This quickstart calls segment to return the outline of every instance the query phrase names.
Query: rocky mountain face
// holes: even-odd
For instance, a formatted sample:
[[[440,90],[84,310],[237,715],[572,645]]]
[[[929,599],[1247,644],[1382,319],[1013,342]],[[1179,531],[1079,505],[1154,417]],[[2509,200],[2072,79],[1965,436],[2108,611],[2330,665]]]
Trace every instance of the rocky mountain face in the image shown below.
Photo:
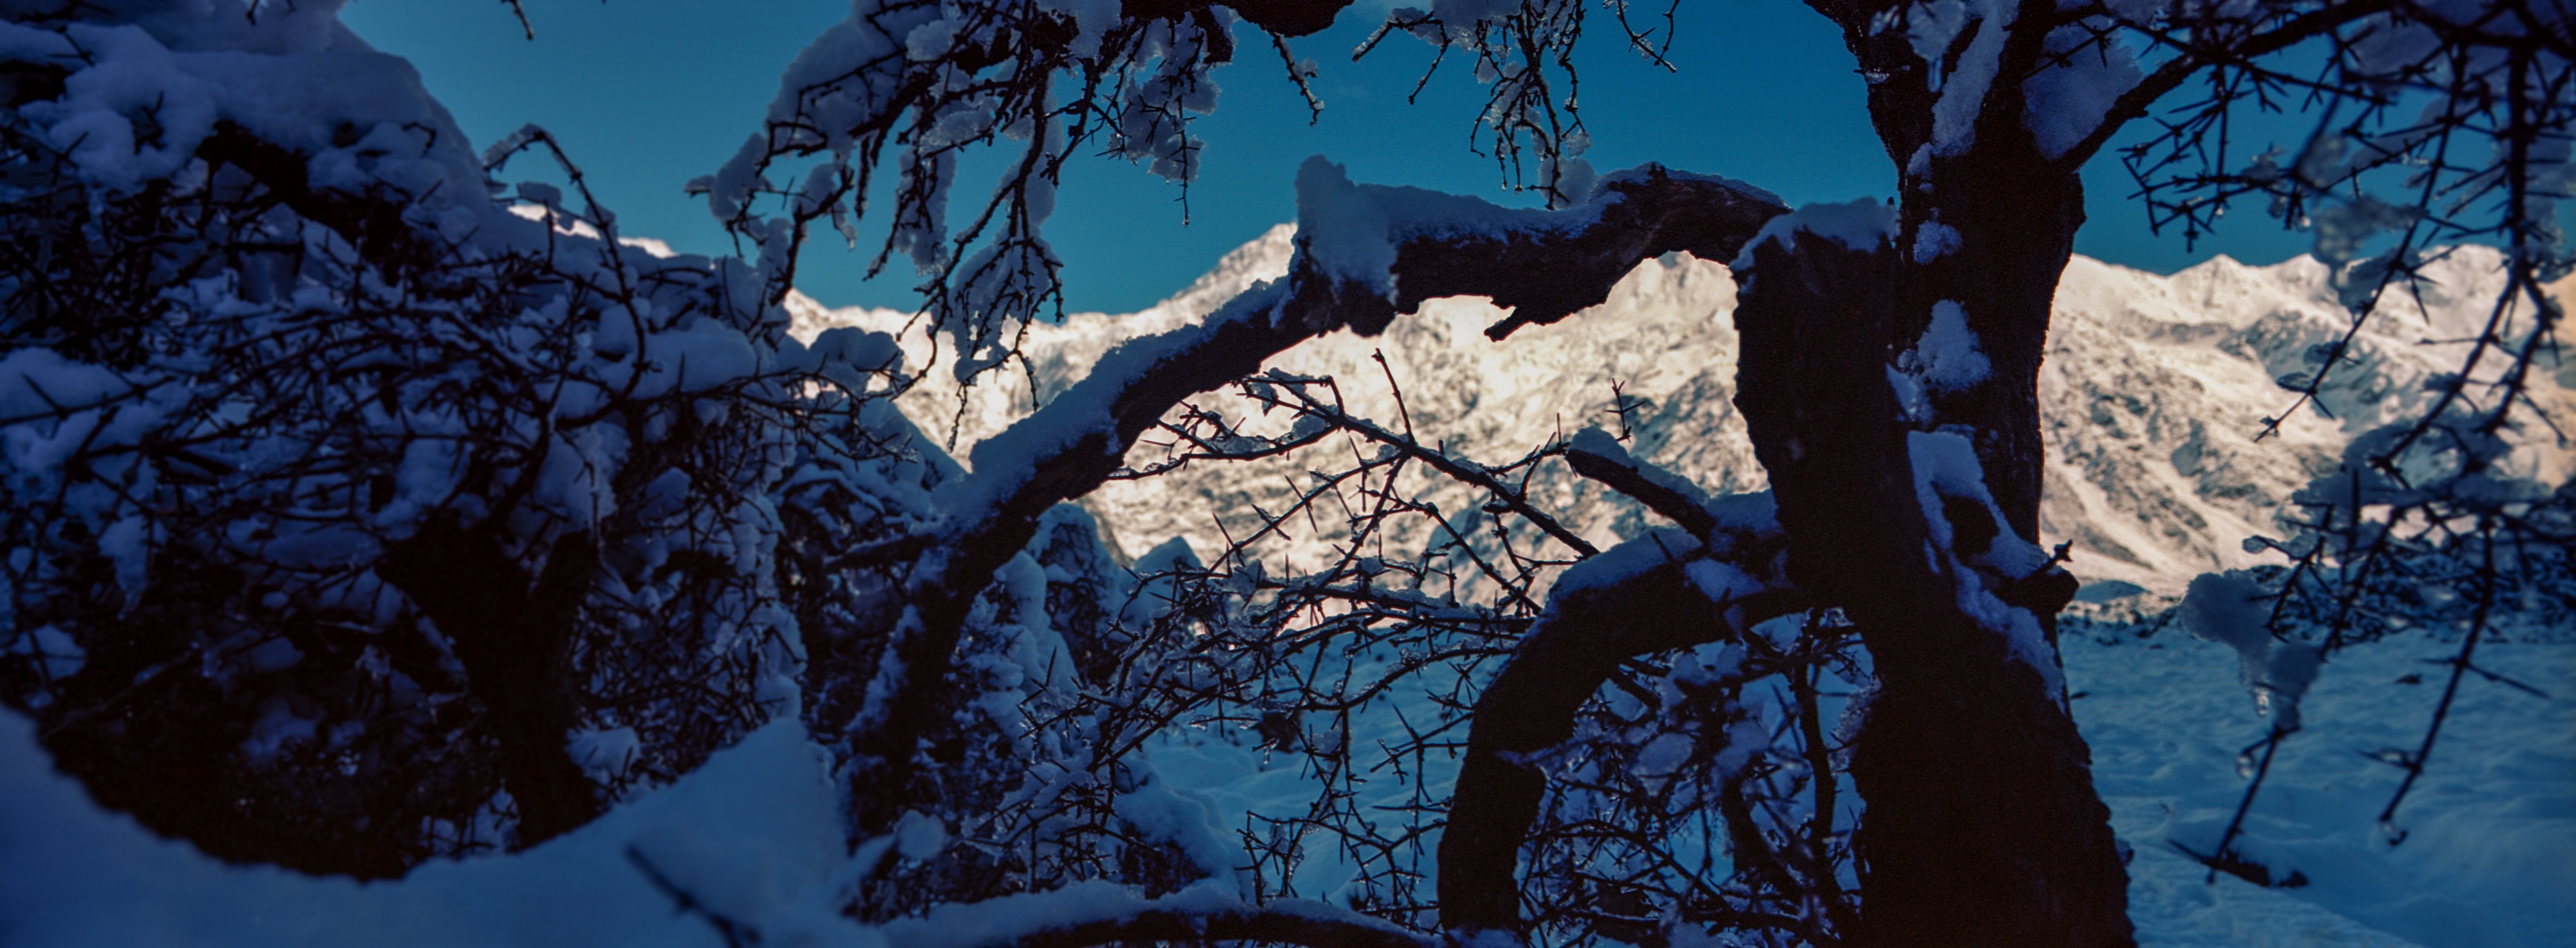
[[[2089,580],[2119,580],[2170,593],[2200,572],[2279,560],[2278,552],[2248,553],[2243,543],[2249,535],[2283,536],[2282,519],[2300,514],[2284,504],[2312,478],[2333,471],[2352,437],[2425,412],[2439,396],[2430,382],[2462,368],[2504,285],[2498,253],[2486,247],[2462,247],[2425,268],[2428,279],[2407,293],[2391,293],[2349,344],[2314,403],[2303,405],[2282,383],[2320,368],[2319,356],[2351,330],[2352,315],[2337,299],[2325,267],[2309,257],[2258,269],[2221,256],[2168,278],[2076,257],[2061,280],[2040,394],[2050,453],[2042,515],[2043,533],[2075,543],[2074,570]],[[2521,447],[2512,458],[2514,473],[2549,488],[2567,482],[2576,451],[2560,432],[2573,432],[2576,361],[2542,358],[2556,373],[2534,385],[2532,406],[2557,426],[2531,425],[2504,433]],[[2472,397],[2505,361],[2491,352],[2470,375]]]
[[[2280,536],[2292,493],[2335,465],[2352,436],[2424,409],[2436,395],[2426,382],[2460,369],[2470,339],[2488,319],[2501,282],[2494,251],[2471,247],[2432,264],[2417,292],[2386,305],[2355,337],[2317,403],[2303,406],[2275,380],[2318,368],[2311,354],[2351,328],[2322,265],[2305,258],[2258,269],[2222,257],[2168,278],[2076,257],[2063,278],[2040,393],[2050,449],[2042,521],[2045,544],[2073,543],[2072,569],[2088,582],[2087,598],[2176,593],[2197,573],[2277,560],[2279,553],[2246,551],[2248,535]],[[1338,334],[1284,354],[1271,369],[1334,379],[1345,410],[1494,468],[1590,425],[1627,438],[1629,450],[1718,493],[1766,486],[1731,398],[1737,343],[1730,316],[1736,287],[1724,266],[1678,255],[1641,264],[1594,310],[1493,343],[1481,331],[1504,314],[1480,299],[1435,300],[1376,339]],[[1273,570],[1317,567],[1349,543],[1345,513],[1368,499],[1353,483],[1300,509],[1298,497],[1381,449],[1337,435],[1289,456],[1246,462],[1197,462],[1153,478],[1114,482],[1084,501],[1127,556],[1178,536],[1206,559],[1275,521],[1274,532],[1249,548]],[[1142,313],[1077,315],[1030,331],[1025,370],[996,372],[962,394],[942,366],[900,403],[932,438],[952,436],[955,455],[1069,386],[1117,342],[1191,322],[1254,282],[1284,274],[1293,230],[1284,225],[1234,252],[1188,289]],[[1502,536],[1479,491],[1413,464],[1393,488],[1427,508],[1370,538],[1367,555],[1411,556],[1454,535],[1495,563],[1507,548],[1559,560],[1568,552],[1510,515]],[[1602,547],[1659,524],[1651,514],[1549,459],[1509,473],[1533,504]],[[2518,432],[2520,473],[2553,487],[2568,480],[2576,449],[2547,427]],[[895,311],[825,308],[801,297],[790,300],[800,334],[844,324],[900,332],[908,319]],[[2576,360],[2545,361],[2534,403],[2564,430],[2576,434]],[[1234,391],[1194,400],[1254,433],[1286,432],[1292,419]],[[915,326],[903,339],[916,365],[930,361],[929,342]],[[1140,468],[1166,457],[1162,448],[1140,443],[1127,460]]]

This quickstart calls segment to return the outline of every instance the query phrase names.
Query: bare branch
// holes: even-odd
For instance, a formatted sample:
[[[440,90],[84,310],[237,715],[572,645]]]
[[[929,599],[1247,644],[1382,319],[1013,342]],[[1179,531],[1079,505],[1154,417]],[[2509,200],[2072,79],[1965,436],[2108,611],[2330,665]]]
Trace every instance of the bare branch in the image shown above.
[[[1651,534],[1623,545],[1627,557],[1665,555],[1671,561],[1598,585],[1561,585],[1510,661],[1481,695],[1440,848],[1439,892],[1444,930],[1522,932],[1516,871],[1519,852],[1537,813],[1548,778],[1532,758],[1572,736],[1575,713],[1629,657],[1737,637],[1758,622],[1805,607],[1805,597],[1787,584],[1777,555],[1786,541],[1774,524],[1742,524],[1751,535],[1720,553],[1743,557],[1733,565],[1764,582],[1764,589],[1741,600],[1717,603],[1684,575],[1679,561],[1704,556],[1698,548],[1653,550],[1659,538]]]
[[[2142,116],[2161,98],[2213,65],[2239,63],[2284,50],[2358,20],[2385,12],[2395,6],[2397,0],[2355,0],[2327,5],[2268,30],[2258,32],[2246,31],[2235,42],[2218,45],[2214,48],[2196,47],[2159,66],[2155,71],[2117,99],[2094,130],[2059,158],[2059,163],[2066,168],[2080,167],[2128,122]]]
[[[1399,289],[1391,300],[1349,275],[1328,272],[1304,243],[1286,279],[1245,293],[1199,325],[1128,343],[1104,357],[1093,373],[1035,414],[975,447],[973,474],[942,489],[943,536],[907,579],[923,626],[899,634],[889,651],[901,676],[872,684],[866,705],[884,713],[852,736],[860,756],[883,768],[885,793],[864,803],[863,832],[879,829],[899,811],[919,738],[932,728],[935,702],[914,700],[944,678],[972,601],[998,568],[1027,543],[1039,515],[1058,502],[1085,495],[1109,478],[1134,440],[1181,400],[1254,372],[1268,358],[1308,338],[1345,327],[1369,336],[1429,298],[1480,294],[1520,309],[1488,333],[1499,338],[1520,324],[1553,322],[1603,299],[1615,281],[1640,261],[1677,250],[1724,259],[1785,208],[1767,192],[1722,179],[1679,174],[1650,166],[1611,178],[1591,205],[1567,211],[1502,213],[1476,203],[1464,211],[1478,228],[1442,215],[1401,215],[1411,196],[1402,189],[1358,189],[1340,200],[1382,201],[1396,255],[1388,280]]]

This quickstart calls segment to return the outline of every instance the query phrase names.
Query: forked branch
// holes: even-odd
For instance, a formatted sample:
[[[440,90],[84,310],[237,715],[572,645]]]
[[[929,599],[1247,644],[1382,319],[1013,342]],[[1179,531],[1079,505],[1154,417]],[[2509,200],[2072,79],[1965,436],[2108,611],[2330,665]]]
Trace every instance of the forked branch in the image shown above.
[[[1713,553],[1693,543],[1658,549],[1668,535],[1648,534],[1613,550],[1612,558],[1664,556],[1666,562],[1631,574],[1589,583],[1578,571],[1563,578],[1542,615],[1477,702],[1466,756],[1461,765],[1438,855],[1441,927],[1451,932],[1521,934],[1527,925],[1519,915],[1518,857],[1546,793],[1547,776],[1532,758],[1571,739],[1578,710],[1631,657],[1734,638],[1765,619],[1806,608],[1805,597],[1785,580],[1785,537],[1762,503],[1723,521],[1703,508],[1711,533],[1727,530]],[[1683,560],[1706,558],[1741,580],[1723,601],[1715,600],[1683,567]]]
[[[1785,207],[1768,192],[1723,179],[1668,172],[1655,166],[1611,176],[1586,206],[1560,212],[1506,211],[1478,201],[1409,189],[1351,185],[1335,167],[1314,159],[1300,172],[1301,238],[1287,278],[1249,290],[1197,325],[1129,342],[1104,357],[1092,374],[1033,415],[974,448],[972,474],[941,488],[943,527],[906,581],[921,622],[895,636],[885,674],[872,681],[865,705],[878,713],[857,723],[852,748],[882,794],[857,804],[860,832],[881,831],[902,809],[919,741],[937,725],[936,702],[921,700],[945,678],[973,599],[1033,536],[1039,516],[1055,504],[1086,495],[1110,477],[1136,439],[1182,400],[1252,373],[1267,359],[1301,342],[1344,327],[1372,336],[1428,298],[1480,294],[1518,311],[1488,332],[1499,339],[1521,324],[1552,322],[1604,300],[1612,285],[1639,262],[1675,251],[1726,260]],[[1373,275],[1350,267],[1351,259],[1390,258],[1393,264]]]

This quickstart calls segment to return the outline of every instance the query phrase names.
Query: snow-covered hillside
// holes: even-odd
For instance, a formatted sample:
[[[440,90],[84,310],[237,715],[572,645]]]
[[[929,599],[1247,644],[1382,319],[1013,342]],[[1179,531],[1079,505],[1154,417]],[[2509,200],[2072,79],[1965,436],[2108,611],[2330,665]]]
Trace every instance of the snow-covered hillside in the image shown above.
[[[2274,380],[2317,369],[2309,352],[2341,337],[2351,324],[2321,265],[2308,257],[2257,269],[2221,256],[2168,278],[2076,257],[2062,279],[2040,395],[2050,452],[2042,530],[2077,545],[2073,569],[2088,580],[2117,579],[2167,593],[2200,572],[2274,561],[2277,552],[2247,553],[2242,544],[2249,534],[2283,535],[2277,525],[2291,492],[2333,468],[2349,438],[2389,422],[2422,414],[2435,397],[2426,382],[2459,369],[2503,287],[2498,255],[2487,247],[2464,247],[2429,265],[2420,294],[2394,295],[2366,325],[2313,404],[2292,410],[2297,398]],[[2576,448],[2545,429],[2509,433],[2524,449],[2515,455],[2516,473],[2551,487],[2568,480]],[[2576,379],[2576,360],[2534,388],[2535,406],[2566,432],[2576,413],[2567,385]],[[2257,443],[2267,418],[2284,416],[2278,433]]]
[[[2397,775],[2359,753],[2420,735],[2433,687],[2403,685],[2446,648],[2419,640],[2344,653],[2304,702],[2311,729],[2286,745],[2237,845],[2310,880],[2301,888],[2261,888],[2207,872],[2172,844],[2207,846],[2242,792],[2237,749],[2261,733],[2229,648],[2153,627],[2078,623],[2065,643],[2070,690],[2116,830],[2133,851],[2131,910],[2146,946],[2576,947],[2565,913],[2576,827],[2576,700],[2481,686],[2465,690],[2430,775],[2400,817],[2410,840],[2390,848],[2371,824]],[[868,946],[950,945],[967,929],[1133,909],[1133,893],[1091,888],[865,929],[837,915],[832,902],[882,849],[845,859],[825,753],[790,723],[763,728],[675,783],[626,802],[605,818],[523,854],[435,862],[398,881],[369,884],[221,864],[96,806],[51,767],[24,717],[0,714],[0,945],[713,945],[725,942],[706,914],[755,926],[763,943]],[[2410,399],[2457,354],[2413,340],[2456,335],[2477,289],[2477,256],[2461,255],[2458,290],[2435,297],[2429,330],[2400,319],[2363,339],[2365,372],[2328,393],[2336,418],[2294,418],[2278,444],[2248,439],[2289,398],[2270,382],[2339,320],[2312,264],[2250,269],[2222,260],[2168,279],[2079,259],[2067,275],[2044,398],[2053,423],[2048,529],[2077,543],[2083,575],[2168,591],[2209,565],[2247,562],[2240,534],[2269,528],[2283,498],[2389,401]],[[1723,491],[1761,486],[1730,401],[1733,283],[1717,265],[1673,258],[1640,267],[1599,312],[1492,345],[1480,332],[1496,313],[1472,301],[1442,301],[1378,339],[1335,338],[1294,353],[1284,368],[1343,377],[1353,410],[1392,419],[1391,374],[1421,437],[1494,462],[1591,423],[1614,429],[1611,383],[1644,402],[1631,416],[1636,451]],[[1228,520],[1284,495],[1294,462],[1198,466],[1156,480],[1120,483],[1090,501],[1132,554],[1175,534],[1212,553]],[[1211,738],[1154,756],[1214,838],[1229,838],[1248,812],[1301,812],[1313,791],[1294,758]],[[1117,339],[1178,324],[1282,265],[1286,230],[1248,246],[1173,301],[1137,315],[1087,316],[1031,333],[1037,398],[1075,379]],[[1023,411],[1032,396],[1025,377],[972,391],[964,414],[937,374],[905,406],[933,432],[956,416],[961,442],[984,436]],[[1622,535],[1644,526],[1643,515],[1557,472],[1534,481],[1575,523]],[[2480,653],[2483,668],[2544,686],[2576,677],[2567,645],[2515,643]],[[900,314],[830,310],[799,300],[800,328],[901,325]],[[2567,452],[2534,448],[2523,459],[2563,478]],[[1327,539],[1301,535],[1272,554],[1315,556]],[[1217,886],[1170,895],[1212,904],[1236,896]],[[681,913],[647,870],[697,902]],[[2566,411],[2565,370],[2542,396]],[[1474,511],[1465,492],[1448,489],[1443,509]]]
[[[1483,336],[1501,312],[1477,298],[1434,300],[1375,339],[1340,333],[1295,348],[1269,365],[1294,374],[1335,377],[1350,412],[1398,427],[1407,416],[1420,440],[1490,465],[1510,462],[1554,438],[1595,424],[1617,432],[1613,387],[1641,406],[1630,415],[1636,451],[1720,491],[1761,489],[1764,479],[1729,397],[1736,341],[1729,318],[1736,286],[1722,267],[1678,255],[1637,268],[1597,311],[1554,325],[1525,328],[1501,344]],[[1144,312],[1124,315],[1085,314],[1031,331],[1028,372],[999,372],[967,393],[967,411],[957,413],[957,388],[939,371],[903,400],[906,410],[932,432],[945,433],[954,418],[959,450],[1028,411],[1031,379],[1041,400],[1080,378],[1097,357],[1118,342],[1194,318],[1250,284],[1284,274],[1294,229],[1284,225],[1237,250],[1187,290]],[[1085,500],[1131,557],[1177,535],[1206,557],[1258,524],[1259,510],[1282,511],[1307,469],[1332,466],[1350,447],[1329,440],[1300,455],[1247,463],[1203,463],[1150,479],[1113,482]],[[1532,482],[1532,499],[1603,547],[1650,525],[1643,510],[1549,462]],[[849,309],[830,311],[791,302],[801,333],[849,323],[889,329],[900,324],[898,313]],[[1269,558],[1314,565],[1338,534],[1327,524],[1261,548]],[[1451,481],[1425,479],[1411,484],[1459,521],[1477,517],[1478,497]],[[1236,420],[1260,415],[1258,402],[1223,391],[1192,400]],[[1429,539],[1419,523],[1397,529],[1397,539],[1413,544]],[[1275,434],[1289,425],[1282,412],[1248,427]],[[1142,445],[1129,456],[1139,466],[1162,455]],[[916,331],[909,351],[925,355],[928,347]]]
[[[2340,337],[2350,322],[2319,265],[2308,257],[2259,269],[2220,257],[2169,278],[2077,257],[2064,274],[2040,394],[2050,451],[2042,520],[2045,543],[2073,542],[2072,568],[2100,598],[2137,589],[2172,595],[2201,572],[2278,561],[2278,552],[2247,552],[2248,535],[2278,535],[2288,497],[2336,461],[2350,436],[2425,407],[2427,379],[2458,369],[2464,344],[2486,320],[2501,279],[2493,250],[2469,246],[2429,265],[2423,293],[2392,302],[2364,328],[2317,404],[2290,411],[2297,398],[2274,380],[2314,368],[2309,349]],[[1731,400],[1736,340],[1730,317],[1735,287],[1723,266],[1677,255],[1640,266],[1596,310],[1495,343],[1481,332],[1503,314],[1479,299],[1435,300],[1376,339],[1338,334],[1292,350],[1270,365],[1297,374],[1335,376],[1352,412],[1393,425],[1406,416],[1421,439],[1490,465],[1513,461],[1549,440],[1594,424],[1617,433],[1613,390],[1631,400],[1632,451],[1716,491],[1761,489],[1765,480]],[[1084,314],[1031,330],[1026,370],[996,373],[968,392],[963,413],[949,374],[934,370],[903,404],[932,433],[954,432],[959,451],[1026,413],[1032,405],[1077,380],[1111,345],[1195,318],[1256,281],[1284,274],[1294,230],[1284,225],[1236,251],[1185,291],[1139,314]],[[1151,479],[1114,482],[1086,500],[1130,557],[1178,535],[1205,557],[1285,506],[1308,469],[1330,469],[1350,448],[1330,441],[1298,456],[1253,462],[1204,463]],[[1531,496],[1595,542],[1628,538],[1651,523],[1643,510],[1547,462],[1532,480]],[[2522,433],[2524,473],[2550,485],[2567,480],[2576,452],[2545,430]],[[905,316],[885,310],[835,309],[792,299],[800,335],[843,324],[897,330]],[[2536,386],[2535,400],[2564,429],[2576,432],[2576,361]],[[1262,550],[1291,564],[1319,562],[1337,536],[1328,523]],[[1471,519],[1481,498],[1453,480],[1420,482],[1440,509]],[[1235,419],[1259,413],[1259,403],[1229,392],[1196,400]],[[918,329],[906,338],[916,361],[931,351]],[[2257,443],[2267,417],[2287,414],[2278,433]],[[1142,445],[1129,456],[1139,466],[1160,454]]]

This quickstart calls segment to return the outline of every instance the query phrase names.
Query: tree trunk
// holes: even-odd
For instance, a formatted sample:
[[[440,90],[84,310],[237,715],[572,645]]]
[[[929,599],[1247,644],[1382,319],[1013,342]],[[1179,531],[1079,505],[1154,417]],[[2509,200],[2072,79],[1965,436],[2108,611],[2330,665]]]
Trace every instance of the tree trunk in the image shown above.
[[[2084,220],[2081,180],[2071,171],[2054,167],[2031,148],[2000,141],[1954,158],[1931,158],[1927,177],[1908,176],[1897,244],[1905,264],[1896,276],[1897,349],[1909,348],[1926,328],[1936,304],[1956,304],[1991,367],[1983,382],[1956,389],[1927,392],[1932,423],[1970,428],[1987,487],[2016,535],[2036,542],[2043,454],[2036,385],[2053,310],[2054,291],[2071,255],[2074,235]],[[1957,236],[1923,240],[1923,229],[1934,224]]]
[[[1962,590],[1980,582],[1935,549],[1927,513],[1916,495],[1907,437],[1887,366],[1923,320],[1907,300],[1932,292],[1911,286],[1893,247],[1844,248],[1825,238],[1802,235],[1795,250],[1761,244],[1735,316],[1742,339],[1737,396],[1790,537],[1792,579],[1820,599],[1840,606],[1863,633],[1879,681],[1854,753],[1853,775],[1867,806],[1855,839],[1864,893],[1855,943],[1863,945],[2128,945],[2124,873],[2089,773],[2089,752],[2038,668],[1962,608]],[[1961,410],[1982,458],[1994,454],[1986,481],[2007,512],[2037,506],[2036,410],[2010,404],[2014,391],[2030,402],[2045,316],[2024,360],[1993,343],[1994,376]],[[2064,604],[2065,582],[2055,581],[2029,607],[2044,616]],[[1999,285],[1994,296],[2047,299],[2054,272],[2045,291]],[[2030,431],[1989,432],[2027,421]],[[2012,487],[2027,469],[2028,491]]]
[[[578,716],[568,678],[570,637],[578,608],[594,577],[598,558],[589,534],[572,534],[556,542],[543,571],[532,583],[494,536],[441,519],[426,523],[413,537],[391,546],[376,572],[407,595],[449,639],[475,698],[483,705],[498,748],[498,769],[518,811],[517,845],[526,848],[586,824],[603,810],[592,782],[571,756],[566,739]]]

